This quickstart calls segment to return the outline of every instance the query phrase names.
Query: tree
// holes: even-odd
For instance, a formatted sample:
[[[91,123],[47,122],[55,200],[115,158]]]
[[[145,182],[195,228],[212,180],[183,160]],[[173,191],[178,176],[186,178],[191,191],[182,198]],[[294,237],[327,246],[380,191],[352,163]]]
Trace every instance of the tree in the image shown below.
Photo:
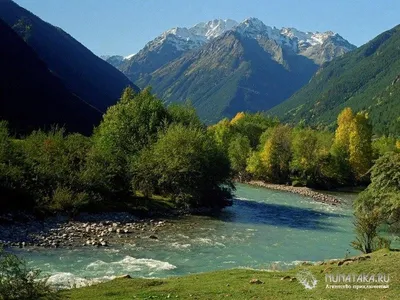
[[[133,180],[134,189],[146,189],[146,193],[155,192],[175,200],[179,204],[189,207],[220,207],[226,205],[226,200],[230,195],[230,190],[233,186],[230,180],[230,165],[227,156],[204,129],[193,127],[186,127],[181,124],[172,124],[166,131],[160,134],[157,142],[144,150],[132,166]]]
[[[250,142],[247,137],[240,134],[236,134],[232,139],[229,146],[228,153],[232,168],[235,173],[240,181],[244,180],[246,177],[246,170],[247,160],[250,155],[251,151]]]
[[[382,216],[378,210],[373,210],[366,213],[360,214],[362,213],[355,214],[356,219],[354,223],[355,227],[356,235],[356,240],[351,242],[353,248],[360,251],[364,253],[370,253],[383,248],[390,248],[390,241],[378,235],[378,229],[382,222],[383,221]]]
[[[230,140],[233,134],[233,131],[230,122],[227,118],[221,120],[221,121],[214,125],[209,127],[209,130],[213,136],[218,146],[227,151],[229,147]]]
[[[396,146],[396,140],[394,137],[386,136],[382,136],[378,138],[377,138],[372,141],[372,144],[373,158],[376,159],[382,156],[386,153],[389,152],[393,152],[397,151]]]
[[[95,131],[93,138],[93,146],[88,155],[88,161],[86,169],[83,175],[84,181],[93,189],[104,195],[108,198],[121,199],[125,198],[132,194],[130,181],[131,177],[129,166],[143,148],[148,146],[156,141],[158,132],[168,124],[168,114],[161,101],[152,94],[150,88],[144,89],[137,95],[131,88],[127,88],[124,92],[119,102],[115,105],[110,107],[105,114],[101,123]]]
[[[337,128],[335,132],[334,140],[331,151],[334,159],[335,177],[340,185],[346,185],[352,183],[353,177],[351,167],[349,162],[350,154],[350,133],[351,125],[353,121],[354,117],[353,111],[347,107],[340,113],[337,119]]]
[[[243,112],[238,112],[235,116],[230,122],[231,124],[235,124],[236,123],[241,119],[245,117],[245,113]]]
[[[349,152],[350,144],[350,136],[351,128],[350,128],[354,118],[354,116],[353,112],[351,108],[347,107],[338,115],[337,122],[337,128],[335,132],[335,137],[333,146],[340,151],[342,151],[346,154],[350,153]]]
[[[310,129],[296,129],[293,131],[292,150],[292,160],[290,164],[293,173],[297,175],[299,180],[306,184],[307,184],[307,181],[314,181],[310,178],[313,177],[315,173],[317,165],[316,166],[318,155],[319,157],[318,139],[316,133]]]
[[[400,153],[387,153],[376,161],[371,171],[371,183],[366,190],[361,193],[354,202],[355,213],[360,223],[357,226],[358,233],[365,236],[363,243],[358,243],[368,245],[363,249],[372,250],[382,247],[387,247],[388,241],[377,236],[377,227],[383,224],[388,224],[392,230],[399,230],[400,218]]]
[[[252,149],[255,149],[259,143],[260,137],[267,129],[277,126],[279,123],[278,119],[269,117],[261,113],[250,114],[250,113],[243,114],[239,113],[234,119],[234,122],[231,122],[233,132],[238,133],[248,138],[250,142]]]
[[[155,141],[158,131],[163,127],[168,116],[162,102],[152,94],[150,89],[145,89],[137,95],[128,88],[123,94],[119,102],[115,105],[110,107],[105,114],[101,123],[95,131],[94,138],[95,146],[103,151],[107,151],[111,154],[127,158],[131,157],[138,153],[142,148]]]
[[[372,165],[372,127],[368,121],[368,117],[366,113],[358,113],[353,119],[350,127],[349,146],[349,155],[350,153],[349,162],[353,173],[358,181],[366,180],[369,176],[367,174]]]
[[[267,172],[266,168],[261,159],[259,151],[252,151],[249,156],[247,163],[246,171],[250,174],[251,174],[253,178],[258,179],[266,179]]]
[[[281,125],[274,128],[271,136],[266,143],[261,153],[260,154],[261,160],[264,165],[267,172],[266,177],[270,180],[274,182],[281,183],[286,183],[289,178],[290,170],[289,166],[291,158],[291,131],[290,127]]]
[[[184,125],[187,126],[204,127],[204,125],[199,118],[197,114],[196,110],[192,104],[189,101],[183,104],[178,104],[174,103],[168,106],[167,110],[169,117],[170,121],[174,123],[179,123]]]

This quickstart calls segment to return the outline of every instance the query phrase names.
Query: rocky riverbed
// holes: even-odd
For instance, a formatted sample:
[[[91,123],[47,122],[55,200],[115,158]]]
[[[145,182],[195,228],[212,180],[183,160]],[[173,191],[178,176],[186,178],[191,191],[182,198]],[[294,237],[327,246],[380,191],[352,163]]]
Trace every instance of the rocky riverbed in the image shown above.
[[[313,190],[309,188],[305,187],[296,187],[288,185],[271,184],[260,181],[249,181],[248,184],[262,187],[274,190],[276,190],[293,193],[297,194],[314,199],[316,201],[332,205],[337,205],[341,203],[341,201],[337,198],[333,196],[324,194]]]
[[[138,239],[148,238],[149,239],[158,239],[158,233],[162,228],[170,225],[170,223],[162,219],[140,219],[128,213],[111,213],[109,214],[84,214],[73,220],[60,216],[47,219],[43,221],[35,220],[27,216],[25,220],[15,221],[11,215],[2,217],[3,224],[0,224],[0,243],[5,247],[50,247],[54,248],[61,247],[105,247],[118,244],[131,243]]]

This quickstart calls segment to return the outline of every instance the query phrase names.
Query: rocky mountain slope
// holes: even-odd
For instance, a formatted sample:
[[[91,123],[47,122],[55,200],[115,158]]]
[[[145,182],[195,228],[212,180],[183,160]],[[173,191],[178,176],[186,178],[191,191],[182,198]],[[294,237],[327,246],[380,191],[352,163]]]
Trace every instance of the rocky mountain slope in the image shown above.
[[[124,88],[129,85],[133,85],[129,79],[123,74],[95,55],[67,33],[61,29],[45,22],[30,12],[19,6],[11,0],[0,0],[0,18],[16,31],[25,41],[38,55],[41,60],[46,64],[53,74],[60,78],[67,88],[82,99],[99,109],[104,111],[109,106],[115,103],[120,96]]]
[[[37,55],[7,24],[0,20],[0,43],[5,46],[0,47],[0,120],[8,120],[11,132],[26,133],[34,129],[43,128],[49,129],[54,124],[65,125],[67,130],[85,133],[90,133],[95,125],[100,121],[102,114],[98,111],[68,90],[63,84],[61,80],[54,75]]]

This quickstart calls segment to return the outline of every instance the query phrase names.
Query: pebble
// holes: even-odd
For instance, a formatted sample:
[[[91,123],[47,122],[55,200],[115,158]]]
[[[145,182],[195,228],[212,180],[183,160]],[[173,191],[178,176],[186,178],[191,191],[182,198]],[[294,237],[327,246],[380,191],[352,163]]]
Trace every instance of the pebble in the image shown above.
[[[108,213],[106,214],[84,215],[74,220],[69,220],[65,217],[57,217],[49,218],[44,221],[39,221],[27,216],[25,220],[21,221],[13,221],[12,215],[0,216],[0,235],[0,245],[7,247],[45,247],[49,248],[66,247],[80,247],[85,246],[106,247],[113,243],[122,243],[129,242],[133,243],[134,239],[140,238],[147,233],[154,232],[153,228],[159,228],[168,224],[165,220],[141,220],[131,214],[125,213]],[[155,240],[159,238],[153,234],[148,237]]]
[[[337,198],[333,196],[323,194],[306,187],[295,187],[288,185],[271,184],[260,181],[249,181],[248,184],[262,187],[270,189],[283,191],[297,194],[314,199],[316,201],[326,203],[326,204],[337,205],[341,203],[341,201]]]

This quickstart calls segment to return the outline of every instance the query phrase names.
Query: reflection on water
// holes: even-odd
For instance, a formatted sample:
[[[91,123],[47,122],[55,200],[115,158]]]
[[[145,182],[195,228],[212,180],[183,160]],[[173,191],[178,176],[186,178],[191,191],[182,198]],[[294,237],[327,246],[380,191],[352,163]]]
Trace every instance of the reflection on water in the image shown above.
[[[28,260],[30,265],[41,268],[46,274],[52,274],[51,281],[62,286],[81,285],[107,280],[122,274],[144,277],[163,277],[230,268],[245,267],[267,269],[279,267],[285,268],[304,260],[315,261],[330,258],[343,257],[350,249],[349,243],[353,238],[352,213],[349,204],[336,208],[297,195],[238,184],[234,204],[221,212],[212,216],[190,216],[173,222],[173,226],[169,226],[159,232],[157,240],[132,238],[131,243],[119,247],[101,248],[61,249],[46,249],[19,252]]]

